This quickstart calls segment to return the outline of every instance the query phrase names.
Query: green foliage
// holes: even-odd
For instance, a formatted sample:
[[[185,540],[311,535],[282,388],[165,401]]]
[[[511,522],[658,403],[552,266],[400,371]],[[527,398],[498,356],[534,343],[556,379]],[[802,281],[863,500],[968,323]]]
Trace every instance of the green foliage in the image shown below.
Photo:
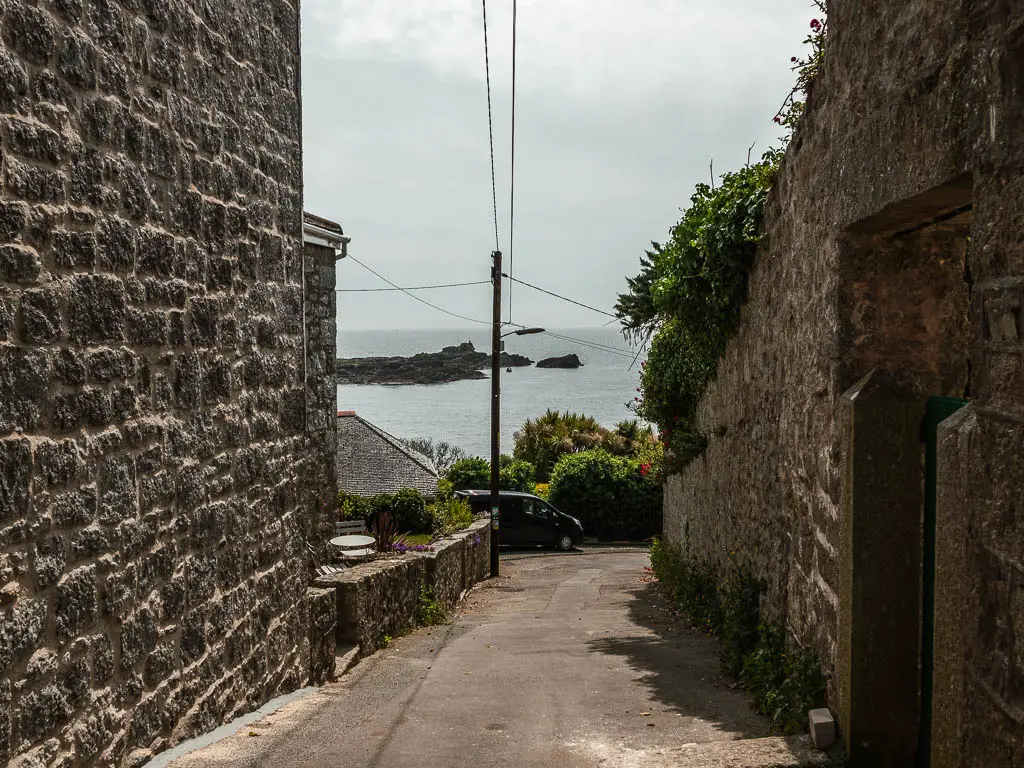
[[[529,461],[520,460],[511,460],[500,467],[500,487],[504,490],[533,493],[535,486],[535,468]]]
[[[401,489],[392,498],[390,509],[391,514],[396,524],[402,532],[423,533],[430,531],[431,519],[427,512],[425,499],[419,492],[413,489]]]
[[[696,421],[697,404],[715,374],[718,361],[737,326],[749,276],[762,235],[764,203],[792,131],[804,112],[804,100],[823,64],[827,37],[827,0],[812,0],[817,12],[804,43],[811,47],[807,56],[791,58],[797,81],[773,120],[787,129],[782,148],[770,148],[757,163],[721,177],[719,185],[698,184],[688,206],[665,244],[653,242],[640,258],[640,272],[627,280],[627,291],[619,296],[615,309],[625,335],[636,341],[651,342],[650,354],[641,372],[641,394],[632,405],[640,417],[657,425],[668,452],[669,470],[677,470],[702,454],[708,444]]]
[[[602,446],[606,432],[591,416],[547,410],[542,416],[526,421],[514,435],[514,458],[529,461],[536,469],[536,476],[539,481],[547,482],[555,465],[561,456]]]
[[[433,586],[421,582],[419,596],[419,600],[417,614],[417,620],[420,625],[428,626],[439,625],[447,623],[447,615],[442,606],[436,600]]]
[[[757,648],[759,637],[760,615],[760,601],[764,586],[753,577],[748,568],[739,565],[721,586],[722,619],[720,633],[722,666],[724,671],[733,678],[739,678],[743,671],[745,658]]]
[[[804,731],[807,710],[825,705],[826,683],[817,658],[812,652],[804,650],[789,655],[786,650],[784,633],[780,626],[761,622],[760,603],[763,587],[746,568],[738,566],[724,583],[717,585],[714,569],[708,564],[694,562],[677,547],[656,538],[652,543],[650,554],[653,570],[663,588],[694,626],[719,636],[723,672],[737,680],[752,695],[755,708],[770,717],[774,729],[788,734]]]
[[[461,498],[449,498],[437,502],[429,507],[429,512],[432,522],[432,532],[437,538],[450,535],[469,526],[473,521],[473,514],[469,503]]]
[[[431,531],[431,519],[427,512],[425,499],[416,489],[403,489],[394,494],[379,494],[368,499],[341,491],[338,495],[338,516],[340,520],[365,520],[368,527],[372,527],[375,521],[382,512],[387,512],[391,522],[401,533],[425,533]]]
[[[684,555],[680,549],[656,537],[652,542],[650,555],[653,570],[670,597],[679,607],[693,627],[708,633],[717,632],[721,625],[721,608],[718,597],[716,573],[709,563],[698,562]]]
[[[643,540],[661,530],[663,497],[661,485],[656,479],[641,472],[639,460],[634,457],[613,456],[601,448],[563,456],[554,467],[549,488],[549,498],[552,504],[560,510],[579,519],[587,535],[606,540]]]
[[[825,705],[826,682],[816,656],[810,651],[804,650],[791,654],[786,653],[783,629],[777,625],[763,625],[759,626],[757,647],[745,657],[740,681],[745,689],[752,694],[756,710],[770,717],[774,729],[789,734],[803,732],[806,727],[806,712]]]
[[[487,490],[490,486],[490,462],[479,457],[460,460],[454,463],[443,480],[447,494],[457,490]],[[530,462],[503,454],[499,460],[499,480],[501,489],[506,490],[533,493],[536,471]],[[443,499],[445,492],[438,495]]]
[[[451,484],[452,490],[483,490],[490,487],[490,464],[487,460],[477,457],[461,459],[453,463],[444,478]]]
[[[657,244],[641,261],[641,274],[629,281],[630,291],[620,296],[615,309],[628,336],[653,337],[649,355],[641,369],[641,397],[636,400],[635,411],[647,421],[657,424],[676,468],[702,453],[707,442],[696,427],[696,405],[714,375],[718,361],[738,323],[740,309],[746,297],[748,277],[760,242],[765,198],[778,164],[774,156],[736,172],[723,174],[719,186],[697,185],[689,206],[671,232],[671,238],[665,245]],[[646,291],[646,295],[638,296],[633,291]]]
[[[344,491],[339,491],[337,498],[338,520],[364,520],[369,516],[371,511],[368,499],[348,493]]]

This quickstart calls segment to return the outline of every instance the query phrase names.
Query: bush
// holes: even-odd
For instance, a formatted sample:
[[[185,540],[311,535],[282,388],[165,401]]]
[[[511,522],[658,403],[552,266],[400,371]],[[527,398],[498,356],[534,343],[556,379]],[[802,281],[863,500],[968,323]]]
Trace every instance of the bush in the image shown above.
[[[458,460],[452,465],[444,478],[449,481],[453,490],[483,490],[490,487],[490,463],[483,458],[475,457]]]
[[[340,491],[337,498],[338,516],[338,520],[364,520],[369,516],[371,511],[368,499],[348,493],[344,491]]]
[[[535,468],[530,462],[523,460],[510,460],[500,468],[500,486],[502,490],[515,491],[529,493],[535,493]]]
[[[643,540],[661,531],[663,495],[660,483],[651,476],[645,476],[637,458],[612,456],[601,448],[563,456],[553,470],[549,490],[549,500],[558,509],[579,519],[587,535],[606,540]]]
[[[351,506],[360,510],[353,519],[365,518],[368,527],[372,527],[377,518],[383,513],[387,513],[393,525],[402,533],[428,533],[431,529],[431,519],[427,511],[426,502],[422,495],[414,489],[403,489],[394,494],[379,494],[368,499],[350,498],[359,500],[351,502]]]
[[[434,535],[440,537],[450,535],[469,526],[473,521],[473,514],[469,504],[466,500],[459,498],[452,498],[438,502],[428,507],[432,523],[432,531]]]

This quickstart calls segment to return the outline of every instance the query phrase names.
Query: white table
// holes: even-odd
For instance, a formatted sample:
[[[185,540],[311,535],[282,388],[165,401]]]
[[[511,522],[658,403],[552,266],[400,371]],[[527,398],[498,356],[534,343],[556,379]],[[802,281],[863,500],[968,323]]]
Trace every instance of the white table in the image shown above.
[[[330,539],[329,544],[342,550],[341,554],[344,556],[365,556],[374,553],[375,537],[366,535],[342,535]]]

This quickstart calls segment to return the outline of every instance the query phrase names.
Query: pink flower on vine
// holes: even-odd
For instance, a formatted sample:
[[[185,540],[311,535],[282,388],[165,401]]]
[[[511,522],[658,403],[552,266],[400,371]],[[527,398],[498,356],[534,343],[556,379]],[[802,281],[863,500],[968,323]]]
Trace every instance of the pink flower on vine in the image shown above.
[[[820,20],[816,19],[812,19],[810,23],[811,29],[816,32],[820,31],[822,24]]]

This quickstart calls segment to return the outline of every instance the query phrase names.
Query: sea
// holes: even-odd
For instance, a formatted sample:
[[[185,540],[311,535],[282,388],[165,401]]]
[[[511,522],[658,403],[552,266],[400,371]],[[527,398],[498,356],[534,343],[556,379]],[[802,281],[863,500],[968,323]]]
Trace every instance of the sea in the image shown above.
[[[533,361],[576,353],[585,365],[577,369],[539,369],[534,366],[501,370],[500,448],[502,453],[512,453],[514,432],[526,421],[550,409],[586,414],[608,427],[636,416],[627,407],[636,398],[642,355],[624,339],[616,328],[549,329],[548,333],[505,338],[505,351],[527,356]],[[338,385],[338,410],[352,411],[399,438],[428,438],[453,444],[473,455],[490,456],[490,405],[491,383],[489,379],[426,385]],[[420,352],[432,352],[470,340],[478,351],[490,352],[490,332],[487,328],[460,330],[342,330],[338,337],[338,357],[410,356]]]

